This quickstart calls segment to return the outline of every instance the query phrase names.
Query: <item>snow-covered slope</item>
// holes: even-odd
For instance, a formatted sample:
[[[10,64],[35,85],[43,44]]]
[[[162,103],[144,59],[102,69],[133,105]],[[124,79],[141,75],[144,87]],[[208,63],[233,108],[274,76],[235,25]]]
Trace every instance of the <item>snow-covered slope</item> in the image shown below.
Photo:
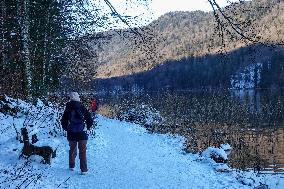
[[[56,144],[57,150],[57,157],[53,159],[52,164],[48,165],[40,164],[40,157],[32,157],[30,162],[18,158],[22,145],[15,138],[11,124],[15,123],[17,128],[20,128],[24,118],[22,117],[13,120],[11,116],[5,116],[0,113],[0,124],[1,128],[0,147],[0,188],[17,188],[50,189],[59,188],[82,189],[98,188],[106,189],[113,188],[117,189],[142,188],[186,188],[191,189],[210,188],[214,189],[225,188],[231,189],[238,188],[252,188],[259,185],[261,182],[267,184],[272,188],[277,189],[283,188],[284,184],[284,179],[279,176],[257,176],[251,172],[243,172],[229,169],[226,165],[214,163],[211,159],[197,155],[189,154],[185,154],[182,150],[184,138],[166,135],[150,134],[142,126],[98,116],[98,125],[95,136],[89,138],[87,154],[89,170],[88,175],[80,175],[78,161],[74,172],[68,169],[68,143],[65,137],[61,135],[54,137],[46,137],[45,140]],[[224,168],[229,172],[218,172]]]

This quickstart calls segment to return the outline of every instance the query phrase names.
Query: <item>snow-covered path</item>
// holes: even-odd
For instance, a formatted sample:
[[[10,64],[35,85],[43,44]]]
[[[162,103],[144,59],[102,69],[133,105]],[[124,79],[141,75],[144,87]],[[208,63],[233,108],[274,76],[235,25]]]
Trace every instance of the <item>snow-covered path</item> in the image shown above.
[[[72,188],[76,189],[97,188],[120,188],[124,189],[135,188],[205,188],[233,188],[249,188],[238,181],[234,172],[228,173],[219,173],[214,170],[209,160],[198,161],[198,157],[192,154],[182,155],[182,139],[164,135],[150,134],[143,128],[133,124],[105,118],[99,117],[99,126],[96,132],[96,139],[90,138],[88,145],[88,155],[89,171],[88,175],[79,175],[79,162],[77,162],[77,166],[74,172],[68,170],[68,145],[66,141],[60,145],[60,150],[57,157],[53,162],[51,167],[47,167],[48,175],[44,182],[39,185],[39,188],[53,188],[61,184],[60,188]]]

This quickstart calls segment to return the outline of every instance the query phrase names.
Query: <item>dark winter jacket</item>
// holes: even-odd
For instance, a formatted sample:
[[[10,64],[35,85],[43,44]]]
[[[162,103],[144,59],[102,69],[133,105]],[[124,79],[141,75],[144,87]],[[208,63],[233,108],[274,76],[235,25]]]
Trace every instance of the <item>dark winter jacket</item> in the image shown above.
[[[80,112],[82,115],[84,120],[83,124],[83,128],[84,128],[86,124],[88,130],[92,127],[93,123],[93,121],[90,113],[80,102],[76,101],[71,101],[66,104],[65,110],[62,117],[61,122],[62,127],[66,132],[67,130],[67,139],[72,141],[87,140],[88,138],[88,136],[86,132],[82,131],[78,132],[74,132],[70,131],[70,126],[71,112],[75,110],[76,111]]]

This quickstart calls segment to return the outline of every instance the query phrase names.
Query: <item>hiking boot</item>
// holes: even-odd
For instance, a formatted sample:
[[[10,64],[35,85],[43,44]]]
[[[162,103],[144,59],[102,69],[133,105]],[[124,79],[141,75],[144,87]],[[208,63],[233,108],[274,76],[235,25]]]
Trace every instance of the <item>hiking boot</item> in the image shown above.
[[[74,168],[69,168],[70,171],[74,171]]]
[[[86,175],[88,173],[86,172],[82,172],[82,170],[80,174],[82,175]]]

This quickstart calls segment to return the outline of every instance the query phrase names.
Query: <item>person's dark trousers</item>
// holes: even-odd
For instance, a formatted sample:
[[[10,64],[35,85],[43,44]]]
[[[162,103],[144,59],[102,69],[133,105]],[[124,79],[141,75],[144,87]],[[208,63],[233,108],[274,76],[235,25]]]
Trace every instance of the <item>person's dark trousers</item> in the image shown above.
[[[75,166],[75,161],[77,154],[77,144],[79,149],[79,150],[80,168],[82,172],[86,172],[88,171],[87,166],[86,150],[87,146],[87,140],[82,140],[78,141],[69,141],[70,150],[69,151],[69,168],[74,168]]]

